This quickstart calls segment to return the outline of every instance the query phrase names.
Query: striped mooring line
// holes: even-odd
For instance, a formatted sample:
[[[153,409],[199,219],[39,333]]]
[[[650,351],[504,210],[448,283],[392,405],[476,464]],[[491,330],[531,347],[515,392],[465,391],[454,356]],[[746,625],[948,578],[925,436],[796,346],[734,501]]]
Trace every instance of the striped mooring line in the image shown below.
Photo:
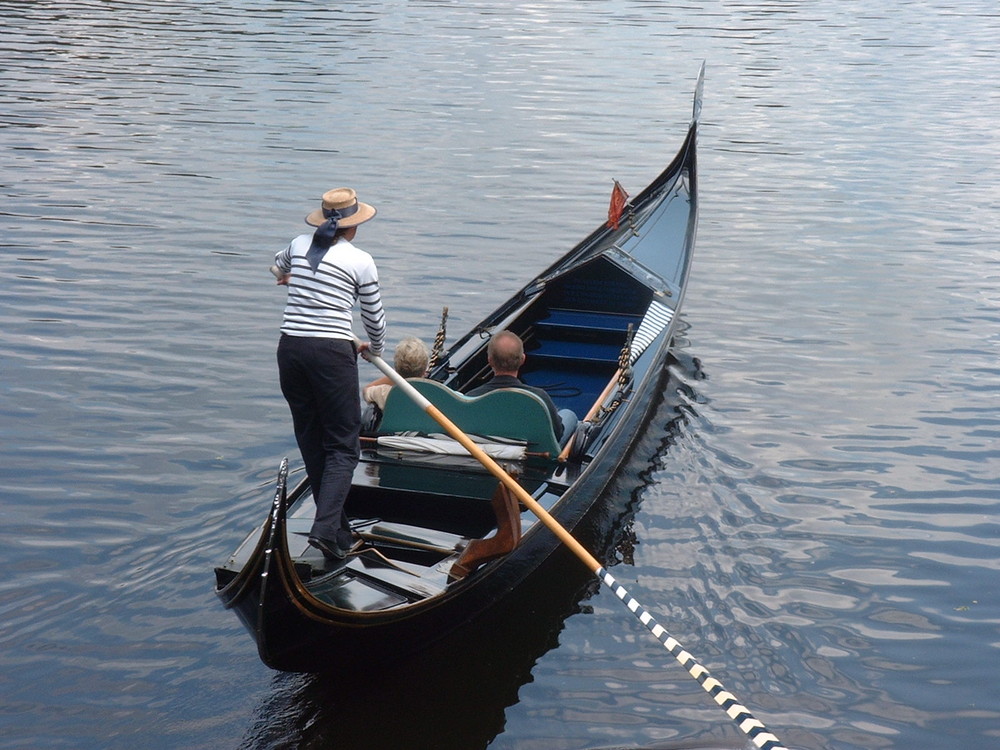
[[[624,587],[620,585],[608,571],[602,567],[595,573],[614,593],[685,669],[691,674],[750,739],[754,745],[762,750],[787,750],[777,737],[772,733],[716,679],[661,626],[638,601],[634,599]]]

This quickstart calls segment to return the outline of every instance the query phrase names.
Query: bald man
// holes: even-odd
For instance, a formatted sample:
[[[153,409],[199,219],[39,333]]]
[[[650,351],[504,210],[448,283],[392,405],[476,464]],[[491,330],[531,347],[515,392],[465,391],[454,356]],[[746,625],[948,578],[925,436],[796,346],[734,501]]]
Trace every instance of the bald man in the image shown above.
[[[548,393],[543,389],[525,384],[518,376],[519,371],[526,359],[522,340],[518,335],[508,330],[504,330],[492,335],[487,348],[488,362],[494,374],[490,381],[468,392],[468,396],[478,396],[496,390],[506,388],[518,388],[529,391],[540,397],[548,409],[556,438],[561,442],[564,434],[569,434],[568,426],[574,431],[578,417],[568,409],[558,410]]]

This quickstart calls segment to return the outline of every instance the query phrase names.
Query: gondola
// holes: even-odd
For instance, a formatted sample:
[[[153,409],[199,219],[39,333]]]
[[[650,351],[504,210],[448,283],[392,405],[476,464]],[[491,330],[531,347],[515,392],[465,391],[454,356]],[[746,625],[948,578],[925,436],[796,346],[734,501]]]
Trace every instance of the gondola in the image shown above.
[[[551,558],[561,543],[512,494],[405,395],[403,387],[392,388],[383,411],[367,424],[347,508],[357,543],[345,560],[329,561],[306,542],[314,510],[306,480],[289,485],[287,461],[282,462],[269,513],[216,572],[216,593],[226,608],[234,610],[256,643],[260,659],[273,669],[296,672],[341,672],[411,655],[498,607]],[[689,274],[697,227],[696,141],[701,103],[703,70],[696,86],[692,119],[682,146],[667,168],[635,198],[625,201],[619,218],[609,220],[439,355],[426,377],[408,381],[452,422],[475,439],[563,527],[572,532],[594,508],[662,395],[667,363]],[[491,333],[507,329],[521,336],[528,357],[520,379],[548,391],[558,408],[572,410],[579,424],[559,441],[542,403],[523,390],[500,390],[473,399],[463,394],[490,378],[485,349]]]

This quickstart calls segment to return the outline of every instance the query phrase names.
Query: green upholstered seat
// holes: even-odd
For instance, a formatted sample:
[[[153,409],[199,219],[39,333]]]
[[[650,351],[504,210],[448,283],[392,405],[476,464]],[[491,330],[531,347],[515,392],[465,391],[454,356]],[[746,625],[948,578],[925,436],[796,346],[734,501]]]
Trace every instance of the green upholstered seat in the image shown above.
[[[425,397],[464,432],[482,436],[492,436],[527,441],[529,451],[557,456],[560,450],[546,404],[535,394],[518,388],[496,390],[478,397],[469,397],[458,393],[435,381],[421,378],[413,378],[408,381]],[[395,387],[389,391],[379,431],[383,434],[412,431],[430,434],[444,432],[443,428],[411,399],[401,388]]]

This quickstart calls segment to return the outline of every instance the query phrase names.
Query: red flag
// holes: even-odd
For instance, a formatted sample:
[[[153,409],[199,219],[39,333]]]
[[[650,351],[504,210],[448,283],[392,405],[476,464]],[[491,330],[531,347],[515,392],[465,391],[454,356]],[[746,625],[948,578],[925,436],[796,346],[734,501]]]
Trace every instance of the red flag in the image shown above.
[[[628,199],[628,194],[621,186],[617,180],[615,180],[611,196],[608,214],[608,226],[614,229],[618,229],[620,220]]]

